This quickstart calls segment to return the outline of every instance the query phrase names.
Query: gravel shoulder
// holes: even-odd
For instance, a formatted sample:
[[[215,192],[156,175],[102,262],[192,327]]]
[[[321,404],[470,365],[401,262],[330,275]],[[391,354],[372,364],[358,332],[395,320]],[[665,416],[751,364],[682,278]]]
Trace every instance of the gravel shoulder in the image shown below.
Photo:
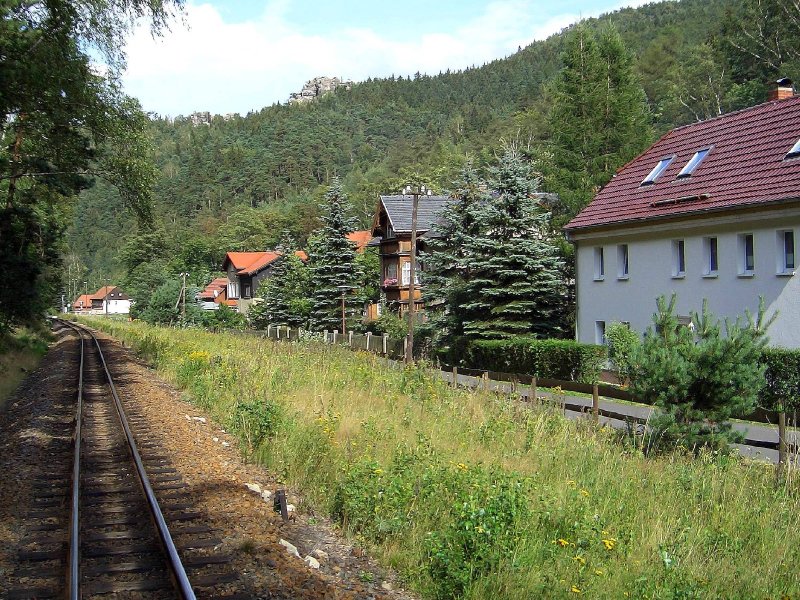
[[[138,410],[150,423],[151,433],[160,438],[167,456],[189,486],[198,509],[208,515],[208,525],[217,529],[222,540],[220,552],[233,557],[232,568],[239,573],[245,591],[254,598],[378,598],[410,600],[415,597],[402,589],[395,575],[378,566],[360,549],[349,544],[326,519],[297,510],[287,524],[273,511],[272,500],[263,498],[282,486],[275,475],[260,467],[242,462],[236,441],[200,409],[183,400],[180,391],[161,380],[128,350],[107,336],[99,335],[123,402],[135,402]],[[35,445],[25,441],[25,435],[38,415],[46,414],[64,397],[74,397],[74,376],[67,366],[73,347],[62,334],[53,344],[47,356],[0,412],[0,537],[5,543],[0,546],[0,596],[15,567],[16,548],[24,529],[22,520],[32,494],[25,484],[27,477],[43,459]],[[288,501],[299,508],[303,504],[299,491],[287,489]],[[282,539],[297,547],[299,558],[293,555],[281,544]],[[311,567],[302,559],[307,556],[314,557]]]

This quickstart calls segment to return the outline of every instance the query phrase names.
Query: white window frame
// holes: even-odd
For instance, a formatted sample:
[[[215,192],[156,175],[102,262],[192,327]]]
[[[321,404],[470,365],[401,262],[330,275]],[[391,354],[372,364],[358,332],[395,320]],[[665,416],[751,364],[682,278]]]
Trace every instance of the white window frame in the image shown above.
[[[753,233],[743,233],[737,235],[738,261],[738,273],[739,277],[753,277],[755,274],[755,238]]]
[[[404,261],[401,266],[401,285],[410,285],[410,261]]]
[[[711,152],[714,146],[703,148],[695,152],[692,157],[677,175],[677,179],[684,179],[692,176],[693,174]]]
[[[718,276],[719,264],[719,247],[718,238],[714,236],[703,237],[703,245],[704,267],[703,276],[709,278],[714,278]]]
[[[238,282],[234,281],[229,281],[228,285],[227,294],[227,299],[239,299],[239,287]]]
[[[672,241],[672,261],[673,265],[672,274],[672,278],[684,278],[686,271],[685,239],[677,239]]]
[[[596,320],[595,323],[595,343],[598,345],[606,345],[607,342],[606,337],[606,322],[603,320]]]
[[[793,229],[785,229],[776,231],[776,275],[789,276],[794,275],[797,267],[797,249],[795,233]],[[787,251],[787,236],[791,235],[791,244],[792,248],[791,257],[791,262],[788,260],[790,255]]]
[[[674,153],[673,155],[661,158],[656,165],[641,183],[640,185],[653,185],[656,181],[671,164],[675,158]]]
[[[629,279],[629,248],[628,244],[619,244],[617,247],[617,269],[618,273],[617,278],[619,280],[625,280]]]
[[[605,272],[604,249],[602,246],[594,247],[594,281],[603,281],[605,278]]]

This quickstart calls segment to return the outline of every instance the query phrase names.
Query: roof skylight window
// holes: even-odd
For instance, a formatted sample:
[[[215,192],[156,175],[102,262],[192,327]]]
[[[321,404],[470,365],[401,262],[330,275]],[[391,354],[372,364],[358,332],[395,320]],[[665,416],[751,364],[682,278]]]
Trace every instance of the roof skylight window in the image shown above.
[[[651,171],[647,176],[641,183],[641,185],[648,185],[653,184],[656,180],[667,168],[675,158],[673,154],[673,156],[662,158]]]
[[[786,155],[785,158],[792,158],[800,156],[800,138],[793,146]]]
[[[706,148],[696,152],[693,156],[677,176],[679,178],[683,178],[691,176],[696,169],[708,154],[712,148]]]

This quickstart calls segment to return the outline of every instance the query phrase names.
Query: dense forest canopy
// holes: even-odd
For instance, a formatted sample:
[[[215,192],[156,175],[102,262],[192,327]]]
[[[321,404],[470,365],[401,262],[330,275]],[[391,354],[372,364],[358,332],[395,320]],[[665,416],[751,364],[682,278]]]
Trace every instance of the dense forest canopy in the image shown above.
[[[491,163],[504,143],[513,141],[541,175],[541,190],[558,192],[563,204],[551,207],[558,225],[575,213],[616,170],[669,128],[765,101],[768,81],[799,75],[800,10],[792,0],[681,0],[624,9],[578,25],[600,50],[592,57],[595,81],[613,91],[593,98],[607,109],[614,107],[616,123],[628,122],[624,139],[611,139],[608,129],[622,127],[609,120],[579,123],[571,131],[564,123],[573,123],[566,103],[581,101],[580,93],[569,87],[567,70],[576,50],[569,45],[576,26],[483,66],[431,75],[398,76],[368,80],[302,105],[278,104],[234,118],[214,117],[210,125],[194,126],[188,117],[168,119],[151,114],[149,128],[157,171],[153,192],[153,226],[139,227],[118,190],[102,181],[82,193],[68,236],[66,288],[73,292],[85,280],[91,289],[110,279],[136,290],[149,289],[169,275],[189,270],[194,284],[205,284],[227,250],[262,250],[275,247],[285,230],[303,245],[318,223],[318,207],[328,185],[338,176],[360,226],[369,226],[378,193],[394,193],[411,180],[431,185],[437,193],[450,187],[469,158],[479,171]],[[606,137],[580,141],[586,149],[581,155],[575,137],[599,126]],[[602,161],[587,162],[592,148],[602,148]],[[575,163],[587,172],[576,177]]]

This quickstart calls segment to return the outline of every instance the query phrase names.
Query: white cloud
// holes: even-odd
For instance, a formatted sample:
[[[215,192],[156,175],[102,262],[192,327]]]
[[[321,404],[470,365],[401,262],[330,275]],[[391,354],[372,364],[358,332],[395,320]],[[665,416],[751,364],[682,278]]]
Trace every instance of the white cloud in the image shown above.
[[[352,27],[327,36],[304,34],[285,18],[287,0],[269,2],[259,19],[243,23],[226,23],[213,5],[189,3],[186,8],[186,25],[177,22],[163,37],[154,40],[146,27],[138,28],[127,43],[128,66],[123,79],[128,93],[139,98],[145,109],[171,115],[188,114],[197,110],[209,110],[215,113],[240,112],[259,109],[278,101],[285,102],[290,92],[299,90],[305,81],[317,75],[340,76],[358,81],[371,77],[412,74],[418,72],[434,74],[447,69],[460,69],[509,55],[518,48],[557,31],[575,21],[577,16],[567,14],[546,18],[533,0],[497,0],[489,4],[480,18],[465,23],[455,31],[427,34],[414,38],[399,28],[396,36],[389,37],[368,29]]]

